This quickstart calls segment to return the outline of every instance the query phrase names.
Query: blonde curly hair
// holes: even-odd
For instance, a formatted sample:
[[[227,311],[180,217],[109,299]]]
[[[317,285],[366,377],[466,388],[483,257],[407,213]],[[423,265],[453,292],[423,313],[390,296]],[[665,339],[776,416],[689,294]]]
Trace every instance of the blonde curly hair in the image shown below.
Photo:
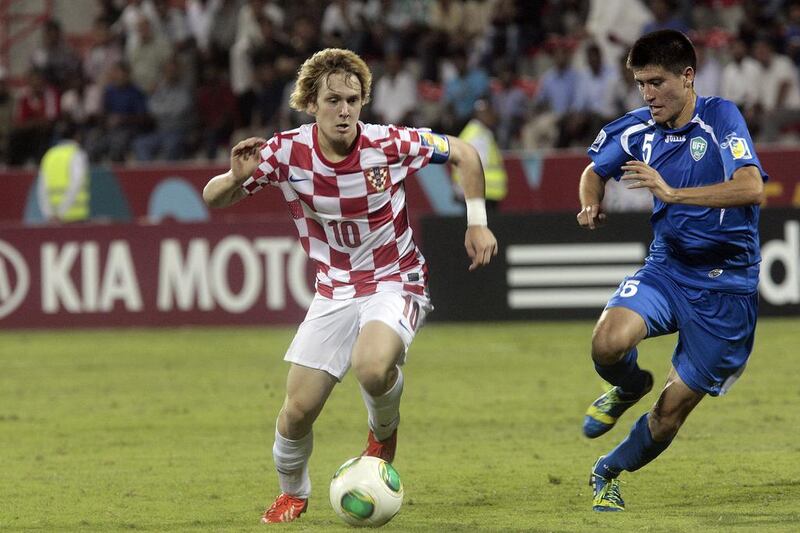
[[[289,103],[291,108],[298,111],[305,112],[309,104],[315,103],[321,84],[328,79],[331,74],[340,73],[345,74],[348,83],[351,76],[355,76],[360,82],[362,103],[364,105],[368,103],[370,99],[372,76],[371,71],[363,59],[350,50],[334,48],[327,48],[316,53],[306,60],[298,71],[295,87],[290,97]]]

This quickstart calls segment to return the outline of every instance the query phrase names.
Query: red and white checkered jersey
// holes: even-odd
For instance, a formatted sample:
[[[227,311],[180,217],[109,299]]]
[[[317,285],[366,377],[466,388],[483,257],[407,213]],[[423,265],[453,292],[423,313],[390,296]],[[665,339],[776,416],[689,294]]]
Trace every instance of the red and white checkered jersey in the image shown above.
[[[251,196],[268,184],[281,189],[297,228],[301,244],[317,266],[316,286],[318,294],[333,299],[344,299],[371,294],[380,291],[406,291],[423,295],[427,281],[427,265],[413,238],[408,218],[403,180],[430,162],[434,152],[429,134],[422,130],[392,126],[359,123],[359,133],[355,148],[345,160],[335,163],[328,161],[318,146],[316,124],[307,124],[293,130],[277,134],[261,147],[259,165],[254,175],[242,185]]]

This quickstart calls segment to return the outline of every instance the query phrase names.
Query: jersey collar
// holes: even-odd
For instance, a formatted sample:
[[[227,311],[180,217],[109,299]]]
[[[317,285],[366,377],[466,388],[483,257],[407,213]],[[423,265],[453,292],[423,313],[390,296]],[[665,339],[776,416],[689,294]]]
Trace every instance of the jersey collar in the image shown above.
[[[348,156],[341,161],[335,163],[328,160],[324,155],[318,143],[318,133],[317,124],[312,124],[312,138],[313,148],[319,159],[327,166],[334,168],[342,168],[346,167],[359,158],[362,141],[363,124],[360,120],[357,124],[357,133],[354,147]]]
[[[698,95],[696,101],[693,115],[687,123],[679,128],[671,129],[655,124],[657,128],[666,134],[673,134],[685,132],[695,126],[696,122],[695,119],[702,114],[706,104],[706,98]]]

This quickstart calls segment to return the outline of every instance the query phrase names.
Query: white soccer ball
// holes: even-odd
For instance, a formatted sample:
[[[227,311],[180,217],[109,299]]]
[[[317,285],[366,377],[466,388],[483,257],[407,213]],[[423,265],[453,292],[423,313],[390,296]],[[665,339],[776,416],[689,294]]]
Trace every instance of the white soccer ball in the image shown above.
[[[379,527],[390,521],[400,510],[404,495],[403,486],[398,473],[391,464],[379,458],[367,456],[361,456],[349,460],[339,467],[332,479],[330,487],[330,502],[337,515],[347,523],[357,526]]]

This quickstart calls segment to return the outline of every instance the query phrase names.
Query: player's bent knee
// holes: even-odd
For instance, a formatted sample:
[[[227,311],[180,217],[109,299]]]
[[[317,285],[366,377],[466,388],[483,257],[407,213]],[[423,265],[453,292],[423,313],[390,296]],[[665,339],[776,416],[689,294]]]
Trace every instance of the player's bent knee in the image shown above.
[[[595,329],[592,339],[592,358],[597,364],[606,365],[612,364],[618,361],[635,346],[627,336],[612,328],[601,324]]]
[[[388,368],[372,363],[367,362],[358,366],[354,366],[354,373],[361,386],[369,393],[374,396],[380,395],[386,392],[391,371],[395,367]]]
[[[310,428],[319,410],[314,406],[309,405],[303,402],[287,398],[282,409],[281,415],[287,425],[292,431]]]

